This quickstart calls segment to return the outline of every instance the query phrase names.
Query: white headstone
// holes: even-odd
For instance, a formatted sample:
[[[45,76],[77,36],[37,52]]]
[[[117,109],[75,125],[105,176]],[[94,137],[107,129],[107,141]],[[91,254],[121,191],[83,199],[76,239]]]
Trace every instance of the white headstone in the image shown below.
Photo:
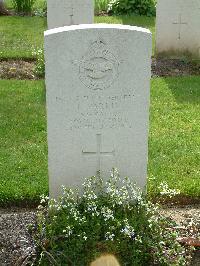
[[[73,186],[80,185],[86,177],[94,176],[99,169],[103,178],[109,177],[112,168],[116,167],[122,176],[128,176],[132,178],[142,187],[146,184],[147,168],[148,125],[150,84],[151,33],[146,29],[128,26],[116,25],[94,24],[65,27],[46,31],[45,39],[46,81],[47,93],[48,137],[50,195],[53,197],[57,195],[61,185]]]
[[[158,0],[157,6],[156,27],[156,54],[161,56],[178,57],[188,56],[196,58],[200,58],[200,0]]]
[[[92,0],[47,0],[47,17],[48,27],[49,29],[66,26],[73,25],[84,24],[88,24],[93,23],[94,19],[94,1]]]

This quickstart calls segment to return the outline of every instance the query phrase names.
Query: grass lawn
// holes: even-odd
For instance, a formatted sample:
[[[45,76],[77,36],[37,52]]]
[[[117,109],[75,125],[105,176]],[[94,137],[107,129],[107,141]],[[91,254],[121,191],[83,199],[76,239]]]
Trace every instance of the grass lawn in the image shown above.
[[[36,17],[18,17],[20,16],[13,17],[6,17],[0,16],[0,58],[28,58],[33,57],[32,54],[33,49],[38,49],[43,47],[43,33],[46,28],[46,18]],[[134,25],[148,28],[152,31],[153,35],[153,50],[154,52],[155,26],[155,18],[150,18],[143,16],[129,16],[109,17],[104,17],[96,17],[95,20],[96,23],[104,23],[125,24]]]
[[[149,192],[151,196],[157,195],[160,182],[165,181],[169,184],[169,187],[180,189],[183,195],[200,197],[200,170],[199,166],[200,158],[200,88],[200,77],[187,77],[183,78],[157,78],[152,80],[151,97],[150,135],[149,140],[149,176],[152,180],[149,183]],[[44,85],[43,81],[12,81],[0,80],[0,144],[1,148],[0,153],[0,205],[10,202],[19,202],[23,200],[37,200],[40,194],[48,194],[47,162],[46,123],[44,89]]]
[[[33,57],[32,54],[33,50],[41,48],[43,45],[43,33],[46,26],[46,19],[39,17],[24,17],[15,16],[11,17],[0,17],[0,58],[28,58]]]
[[[18,81],[14,81],[0,80],[0,87],[0,148],[0,206],[4,202],[16,203],[23,200],[38,200],[39,194],[48,193],[47,172],[47,155],[46,132],[46,118],[45,109],[44,86],[44,82]]]
[[[189,196],[196,196],[200,197],[200,77],[186,77],[182,78],[157,78],[152,80],[151,99],[150,129],[149,146],[149,177],[155,180],[150,182],[149,187],[150,194],[156,194],[158,191],[158,185],[161,182],[166,181],[170,187],[180,189],[181,194]]]

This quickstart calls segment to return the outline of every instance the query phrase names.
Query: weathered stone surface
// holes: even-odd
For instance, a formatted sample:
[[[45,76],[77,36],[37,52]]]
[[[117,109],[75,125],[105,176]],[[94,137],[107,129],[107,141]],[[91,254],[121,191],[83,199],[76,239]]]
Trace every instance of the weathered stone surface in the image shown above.
[[[149,110],[150,70],[151,46],[151,35],[148,30],[130,26],[98,24],[94,25],[83,25],[66,27],[45,31],[46,87],[47,85],[48,138],[50,191],[51,196],[56,196],[61,185],[73,186],[80,185],[85,177],[94,176],[99,169],[103,177],[108,177],[112,167],[117,167],[122,176],[129,176],[142,187],[146,184],[147,168],[148,124]]]
[[[88,24],[93,23],[94,19],[94,1],[90,0],[48,0],[47,3],[47,15],[48,27],[49,29],[66,26],[73,25],[84,24]]]
[[[200,0],[159,0],[157,4],[156,31],[156,54],[160,56],[164,56],[176,58],[179,58],[187,56],[188,57],[200,58]]]

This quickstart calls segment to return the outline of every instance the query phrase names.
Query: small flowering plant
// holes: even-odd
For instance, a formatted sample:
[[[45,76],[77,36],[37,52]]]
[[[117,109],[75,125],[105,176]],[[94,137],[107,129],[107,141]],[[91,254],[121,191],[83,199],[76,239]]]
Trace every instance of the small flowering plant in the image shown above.
[[[136,187],[128,178],[121,179],[116,169],[113,169],[110,178],[105,182],[98,176],[86,179],[80,191],[75,191],[69,188],[63,187],[63,193],[59,200],[50,199],[43,197],[39,206],[38,221],[35,230],[35,239],[37,255],[35,265],[72,265],[81,266],[88,265],[94,258],[103,253],[111,253],[117,256],[122,265],[184,265],[183,249],[176,241],[177,234],[169,230],[169,222],[158,214],[158,207],[147,201],[141,190]]]
[[[37,75],[38,78],[44,78],[45,74],[45,68],[44,53],[43,49],[35,49],[32,51],[32,55],[36,58],[36,63],[35,70],[34,70],[36,75]]]
[[[180,190],[176,189],[173,189],[169,188],[168,184],[166,183],[168,182],[163,181],[165,182],[161,182],[158,188],[159,188],[160,192],[160,195],[170,197],[168,198],[172,198],[176,196],[176,195],[180,195]]]

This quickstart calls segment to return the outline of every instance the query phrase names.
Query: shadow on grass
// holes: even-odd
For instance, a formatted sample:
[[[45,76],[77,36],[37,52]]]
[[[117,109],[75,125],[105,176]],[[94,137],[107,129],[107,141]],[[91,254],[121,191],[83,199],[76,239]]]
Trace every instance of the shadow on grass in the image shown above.
[[[155,19],[156,19],[155,17],[151,17],[135,15],[126,15],[128,16],[122,15],[124,16],[118,16],[118,18],[122,21],[124,25],[132,25],[149,28],[154,28],[155,26]]]
[[[178,103],[198,104],[200,104],[200,76],[192,76],[188,77],[184,77],[170,78],[165,78],[164,80],[168,87],[171,91],[175,98]]]

